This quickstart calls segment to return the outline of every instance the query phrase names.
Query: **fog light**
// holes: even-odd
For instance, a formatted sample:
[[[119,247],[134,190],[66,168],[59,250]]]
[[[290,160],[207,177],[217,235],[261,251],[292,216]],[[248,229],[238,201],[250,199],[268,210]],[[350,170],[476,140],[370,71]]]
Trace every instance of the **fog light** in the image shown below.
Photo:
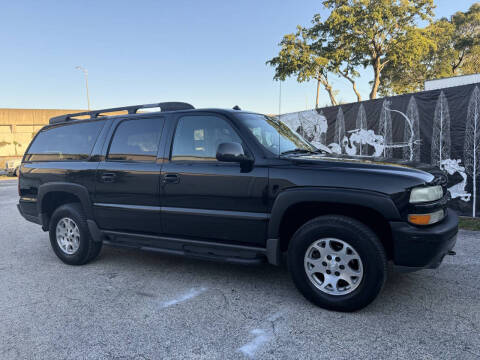
[[[444,216],[444,210],[439,210],[437,211],[432,213],[424,214],[409,214],[408,217],[408,221],[413,224],[418,225],[428,225],[436,223],[442,220]]]

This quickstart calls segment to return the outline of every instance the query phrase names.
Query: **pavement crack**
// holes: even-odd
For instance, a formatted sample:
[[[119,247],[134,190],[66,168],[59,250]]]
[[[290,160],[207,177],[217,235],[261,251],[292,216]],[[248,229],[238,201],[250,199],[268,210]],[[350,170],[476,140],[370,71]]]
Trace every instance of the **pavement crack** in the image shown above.
[[[0,308],[0,312],[2,312],[18,308],[23,307],[33,306],[39,304],[43,303],[46,301],[44,300],[37,300],[39,301],[30,302],[32,303],[17,304],[10,306],[5,307],[1,309]]]
[[[215,289],[215,290],[220,293],[223,298],[224,302],[224,307],[222,308],[226,309],[229,309],[230,305],[230,304],[226,295],[222,289],[218,288]]]

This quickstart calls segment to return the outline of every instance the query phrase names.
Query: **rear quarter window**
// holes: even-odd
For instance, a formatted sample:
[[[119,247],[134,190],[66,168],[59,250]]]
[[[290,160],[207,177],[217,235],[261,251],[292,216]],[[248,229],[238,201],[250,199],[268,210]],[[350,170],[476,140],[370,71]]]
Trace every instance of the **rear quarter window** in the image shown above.
[[[84,160],[89,157],[98,136],[106,121],[91,121],[72,124],[68,124],[50,127],[40,131],[29,148],[26,155],[26,161],[51,161],[74,160]]]
[[[106,160],[115,161],[148,161],[152,162],[156,160],[159,142],[163,126],[163,118],[147,118],[143,119],[123,120],[118,126],[112,140]]]

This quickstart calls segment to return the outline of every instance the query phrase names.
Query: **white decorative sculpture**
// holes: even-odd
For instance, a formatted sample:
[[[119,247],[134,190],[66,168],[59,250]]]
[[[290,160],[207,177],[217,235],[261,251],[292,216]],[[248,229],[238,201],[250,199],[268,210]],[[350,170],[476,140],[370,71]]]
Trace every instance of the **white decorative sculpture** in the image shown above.
[[[455,159],[443,159],[440,165],[441,169],[446,171],[450,175],[454,175],[455,173],[459,173],[463,179],[461,182],[454,185],[449,188],[448,189],[452,197],[452,199],[459,198],[465,202],[469,202],[471,197],[471,193],[466,193],[465,189],[467,182],[467,176],[465,172],[465,167],[460,165],[462,159],[453,160]]]

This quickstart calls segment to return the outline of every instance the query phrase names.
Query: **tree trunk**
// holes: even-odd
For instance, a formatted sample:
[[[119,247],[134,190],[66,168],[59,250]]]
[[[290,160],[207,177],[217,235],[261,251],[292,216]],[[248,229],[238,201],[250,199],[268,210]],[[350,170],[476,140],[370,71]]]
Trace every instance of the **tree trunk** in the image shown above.
[[[452,74],[455,75],[457,71],[457,70],[461,65],[463,61],[465,55],[465,51],[463,51],[458,60],[456,63],[452,64]]]
[[[319,100],[320,84],[321,84],[319,79],[317,79],[317,85],[316,94],[316,98],[315,109],[318,109],[319,107]]]
[[[355,81],[351,81],[353,90],[357,97],[357,101],[359,102],[363,101],[362,100],[361,96],[357,89],[356,84],[356,82]]]
[[[370,99],[376,99],[378,90],[380,83],[381,64],[380,59],[379,57],[376,57],[373,62],[374,75],[374,79],[371,92],[370,93]]]
[[[332,87],[329,83],[327,78],[324,75],[323,77],[319,77],[317,80],[323,85],[329,96],[331,103],[332,106],[336,106],[338,104],[335,98],[335,96],[334,91]]]
[[[333,90],[333,89],[329,84],[325,84],[324,86],[326,91],[328,92],[332,107],[333,106],[339,105],[338,104],[336,100],[335,97]]]
[[[363,101],[362,100],[361,96],[356,86],[356,82],[352,77],[348,76],[348,72],[346,71],[344,72],[340,71],[340,74],[350,82],[352,86],[352,88],[357,98],[357,101],[359,102]]]

